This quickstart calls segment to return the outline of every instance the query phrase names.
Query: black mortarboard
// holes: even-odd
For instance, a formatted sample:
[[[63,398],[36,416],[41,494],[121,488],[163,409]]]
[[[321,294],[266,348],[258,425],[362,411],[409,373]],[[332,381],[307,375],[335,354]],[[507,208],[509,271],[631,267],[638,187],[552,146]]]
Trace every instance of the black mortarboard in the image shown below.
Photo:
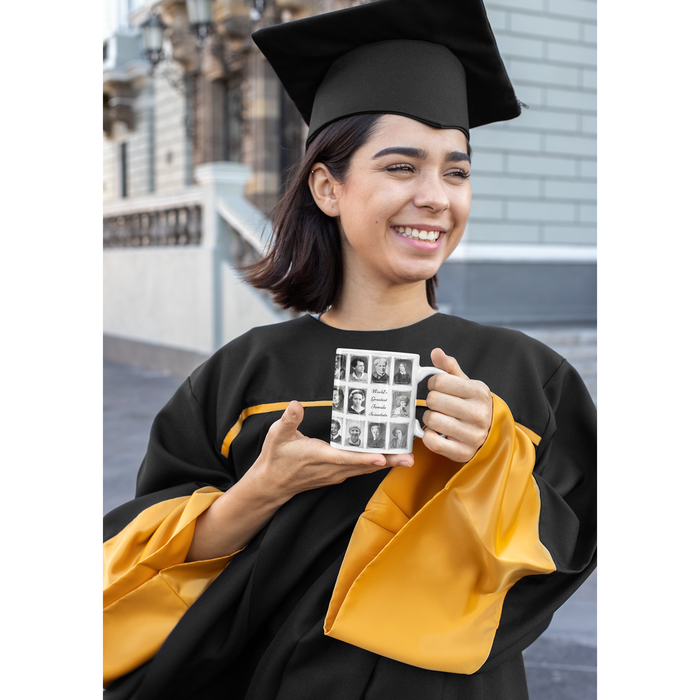
[[[318,15],[261,29],[253,34],[253,38],[275,71],[309,127],[307,145],[323,127],[341,118],[361,113],[392,113],[410,117],[435,127],[460,129],[468,135],[469,128],[513,118],[520,114],[520,108],[497,47],[482,0],[380,0],[372,3]]]

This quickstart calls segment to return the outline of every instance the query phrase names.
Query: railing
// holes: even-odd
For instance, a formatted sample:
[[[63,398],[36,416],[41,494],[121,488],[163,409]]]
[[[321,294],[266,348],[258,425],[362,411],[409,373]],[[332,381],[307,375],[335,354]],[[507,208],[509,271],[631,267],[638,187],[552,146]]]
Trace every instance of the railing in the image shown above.
[[[223,200],[219,199],[216,203],[216,210],[218,214],[228,226],[233,234],[229,250],[229,254],[234,266],[250,263],[258,259],[264,253],[264,243],[258,232],[252,229],[250,225],[245,221]]]
[[[142,198],[108,205],[103,208],[103,247],[169,246],[200,245],[202,238],[202,215],[201,194],[198,190],[177,195]]]

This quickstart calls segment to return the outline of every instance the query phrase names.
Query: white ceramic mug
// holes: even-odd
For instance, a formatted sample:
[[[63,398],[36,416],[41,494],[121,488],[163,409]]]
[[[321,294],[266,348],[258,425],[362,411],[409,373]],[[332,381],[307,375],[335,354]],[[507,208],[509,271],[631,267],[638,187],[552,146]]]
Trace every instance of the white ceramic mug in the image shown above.
[[[342,348],[338,348],[336,352],[334,376],[330,444],[338,449],[389,454],[399,454],[411,452],[414,436],[423,437],[424,432],[415,416],[418,384],[429,376],[444,371],[434,367],[423,367],[419,366],[420,356],[416,354]]]

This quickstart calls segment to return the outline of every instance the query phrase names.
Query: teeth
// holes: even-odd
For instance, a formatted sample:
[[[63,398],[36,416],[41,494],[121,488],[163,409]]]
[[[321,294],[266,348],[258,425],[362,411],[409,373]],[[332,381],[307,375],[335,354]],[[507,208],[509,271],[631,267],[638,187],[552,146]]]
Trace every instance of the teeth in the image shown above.
[[[405,237],[409,237],[422,240],[435,241],[439,236],[441,232],[435,231],[431,231],[421,230],[409,227],[396,226],[395,230]]]

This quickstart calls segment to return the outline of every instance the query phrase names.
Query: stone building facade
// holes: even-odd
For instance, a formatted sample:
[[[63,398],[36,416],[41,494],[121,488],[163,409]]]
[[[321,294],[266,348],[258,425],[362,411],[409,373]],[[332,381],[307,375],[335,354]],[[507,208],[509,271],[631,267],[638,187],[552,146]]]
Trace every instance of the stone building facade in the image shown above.
[[[252,31],[262,26],[363,3],[368,0],[279,0],[265,3],[264,13],[254,22],[250,16],[254,3],[243,0],[217,0],[215,6],[216,36],[201,46],[189,28],[185,1],[179,0],[116,2],[105,31],[104,90],[105,115],[104,164],[104,201],[175,191],[193,183],[192,169],[202,163],[226,161],[246,163],[253,170],[246,191],[250,201],[268,215],[278,199],[285,175],[301,155],[307,128],[267,62],[249,37]],[[153,9],[157,11],[168,26],[164,62],[151,74],[148,63],[140,55],[140,35],[137,28]]]
[[[519,99],[529,106],[517,119],[472,130],[472,212],[464,240],[441,271],[438,298],[442,309],[480,321],[510,325],[596,323],[596,0],[485,0],[493,30]],[[373,0],[215,0],[216,34],[202,43],[190,30],[186,6],[182,0],[106,0],[104,28],[104,147],[105,261],[117,277],[105,284],[118,284],[119,253],[111,242],[118,220],[123,240],[153,243],[154,236],[124,235],[124,216],[151,209],[165,211],[159,201],[189,202],[186,214],[166,214],[183,230],[193,231],[208,216],[194,204],[202,185],[196,174],[207,164],[245,165],[244,199],[267,216],[283,191],[286,173],[301,155],[307,129],[275,75],[250,38],[253,29]],[[164,60],[153,71],[141,54],[139,25],[155,10],[167,25]],[[136,332],[117,322],[104,332],[127,339]],[[160,240],[200,241],[197,232],[176,238],[162,233]],[[114,317],[127,317],[127,310],[119,309]],[[163,345],[173,342],[163,333]]]

